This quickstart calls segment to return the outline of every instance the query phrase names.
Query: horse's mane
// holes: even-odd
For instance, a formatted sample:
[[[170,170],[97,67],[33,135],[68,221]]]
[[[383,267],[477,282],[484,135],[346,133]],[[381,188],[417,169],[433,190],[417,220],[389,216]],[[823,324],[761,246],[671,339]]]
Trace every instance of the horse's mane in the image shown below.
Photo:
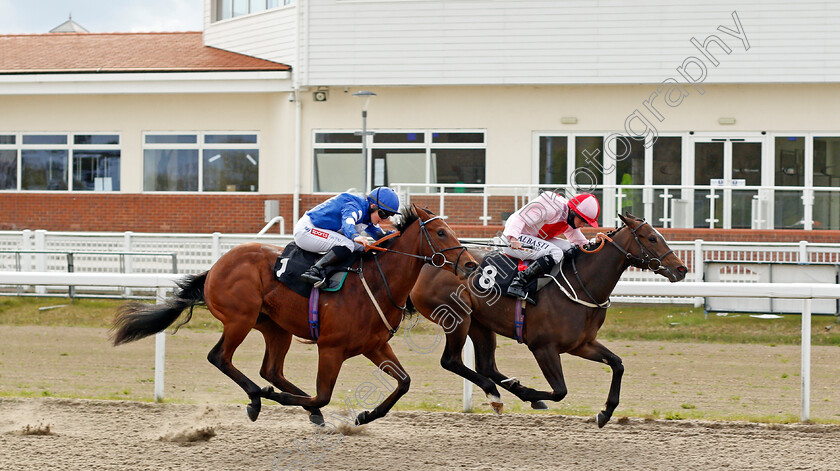
[[[398,215],[396,220],[393,224],[396,230],[397,230],[401,233],[411,224],[419,219],[419,215],[414,211],[413,206],[407,206],[402,209]],[[432,212],[424,208],[429,214],[433,214]]]

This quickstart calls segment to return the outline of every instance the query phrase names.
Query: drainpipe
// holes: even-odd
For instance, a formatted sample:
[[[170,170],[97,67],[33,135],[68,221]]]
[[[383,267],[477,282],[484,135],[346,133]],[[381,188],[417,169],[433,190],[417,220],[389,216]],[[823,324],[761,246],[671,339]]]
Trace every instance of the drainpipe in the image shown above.
[[[301,138],[301,106],[299,88],[296,83],[294,94],[295,98],[295,150],[294,173],[293,215],[293,223],[296,223],[299,218],[300,206],[301,174],[302,153]]]
[[[304,14],[309,2],[304,0],[299,0],[296,7],[296,24],[295,45],[296,61],[293,67],[293,83],[295,107],[295,145],[294,178],[293,209],[293,215],[292,226],[296,223],[300,215],[301,168],[302,164],[301,119],[302,121],[301,87],[303,67],[303,62],[305,55],[301,49],[307,44],[301,37],[305,21]]]

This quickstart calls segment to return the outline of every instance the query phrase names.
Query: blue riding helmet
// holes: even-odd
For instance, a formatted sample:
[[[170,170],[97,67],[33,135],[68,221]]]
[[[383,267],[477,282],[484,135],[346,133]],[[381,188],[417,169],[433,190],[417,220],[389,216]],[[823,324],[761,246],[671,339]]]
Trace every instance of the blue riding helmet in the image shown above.
[[[399,212],[400,202],[398,195],[394,190],[388,187],[379,187],[372,190],[367,197],[367,201],[388,212],[395,214]]]

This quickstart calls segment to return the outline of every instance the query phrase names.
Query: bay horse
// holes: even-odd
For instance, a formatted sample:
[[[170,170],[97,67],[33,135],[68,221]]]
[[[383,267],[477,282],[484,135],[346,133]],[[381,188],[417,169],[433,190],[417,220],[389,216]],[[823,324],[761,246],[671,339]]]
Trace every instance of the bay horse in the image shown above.
[[[455,278],[467,276],[477,265],[448,225],[438,216],[413,205],[403,210],[395,226],[400,235],[381,247],[382,253],[371,252],[363,256],[358,277],[351,272],[339,292],[320,294],[320,336],[315,340],[310,332],[307,298],[296,293],[275,278],[273,266],[282,252],[282,247],[257,243],[239,245],[225,254],[206,272],[178,280],[178,290],[162,304],[128,303],[121,308],[115,320],[112,338],[114,345],[134,341],[164,330],[174,323],[185,309],[202,304],[223,324],[223,333],[219,341],[208,354],[208,360],[243,389],[250,400],[246,413],[253,422],[257,419],[261,408],[261,397],[287,405],[301,406],[310,413],[310,420],[319,426],[324,424],[321,408],[329,403],[341,366],[346,359],[362,354],[397,381],[398,385],[376,408],[359,413],[355,421],[360,425],[384,416],[409,388],[410,380],[388,343],[402,318],[408,297],[425,263],[447,268]],[[310,396],[286,379],[282,369],[293,336],[316,342],[318,349],[316,396]],[[261,331],[266,345],[260,376],[283,391],[279,393],[269,386],[262,389],[233,365],[231,357],[252,328]],[[379,313],[370,297],[380,306]]]
[[[538,304],[526,308],[523,341],[531,351],[551,388],[550,392],[534,390],[499,372],[495,362],[496,334],[511,338],[515,337],[515,304],[522,300],[505,296],[492,296],[474,287],[472,278],[481,274],[478,270],[467,280],[460,280],[446,272],[423,269],[410,298],[417,310],[425,317],[443,327],[446,333],[446,343],[441,360],[442,367],[474,383],[484,391],[496,412],[501,412],[502,405],[497,384],[537,409],[548,409],[543,400],[561,401],[567,393],[559,354],[566,353],[609,365],[612,371],[612,379],[605,408],[596,415],[597,425],[602,428],[610,419],[619,402],[621,380],[624,369],[621,359],[595,339],[605,319],[610,295],[622,274],[630,266],[650,270],[674,282],[683,280],[688,270],[659,233],[646,222],[629,214],[620,217],[624,225],[609,234],[612,240],[597,253],[580,252],[564,258],[561,281],[568,280],[570,294],[565,293],[553,282],[538,292]],[[461,359],[461,353],[468,334],[475,345],[476,371],[466,368]],[[455,308],[450,309],[449,316],[442,315],[440,305],[459,306],[464,315],[454,314]],[[488,249],[469,249],[474,258],[481,262],[488,253]],[[578,295],[581,302],[572,301]]]

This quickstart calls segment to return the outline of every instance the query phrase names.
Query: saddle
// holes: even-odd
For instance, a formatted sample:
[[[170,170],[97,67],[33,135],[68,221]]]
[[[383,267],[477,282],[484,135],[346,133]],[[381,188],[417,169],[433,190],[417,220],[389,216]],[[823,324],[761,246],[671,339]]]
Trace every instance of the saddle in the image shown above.
[[[509,256],[500,251],[488,253],[484,258],[478,270],[479,274],[474,280],[474,288],[480,292],[485,292],[497,285],[503,295],[508,296],[507,289],[519,271],[525,270],[532,261],[528,260],[520,260]],[[536,300],[537,292],[552,281],[550,277],[558,276],[562,266],[562,262],[554,265],[550,273],[532,281],[525,286],[529,297]]]
[[[292,242],[285,247],[282,255],[276,259],[273,272],[278,280],[295,292],[309,299],[313,285],[299,280],[301,274],[313,265],[322,254],[305,251]],[[354,271],[352,267],[361,257],[361,252],[355,252],[340,265],[332,265],[325,267],[327,281],[319,287],[320,291],[332,292],[340,290],[349,271]]]

